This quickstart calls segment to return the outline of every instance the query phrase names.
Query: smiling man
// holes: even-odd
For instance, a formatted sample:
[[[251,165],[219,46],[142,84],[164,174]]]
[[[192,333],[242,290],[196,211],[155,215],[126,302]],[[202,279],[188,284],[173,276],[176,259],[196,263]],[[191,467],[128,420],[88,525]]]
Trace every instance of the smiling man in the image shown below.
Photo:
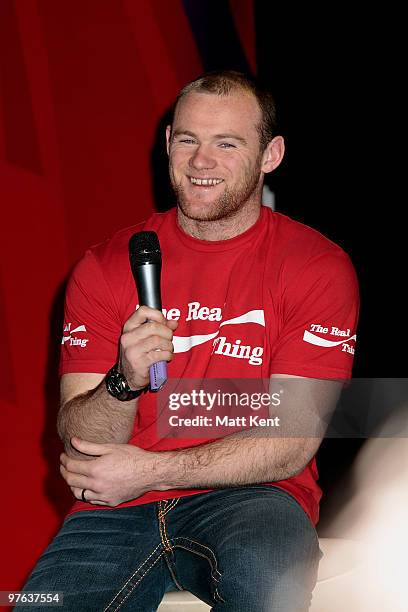
[[[324,433],[324,424],[343,381],[351,376],[352,353],[343,349],[354,344],[359,299],[355,274],[346,253],[316,231],[260,205],[264,175],[279,166],[284,153],[284,139],[276,133],[274,99],[241,73],[227,71],[207,74],[186,86],[177,97],[172,124],[166,128],[170,175],[178,205],[165,214],[154,214],[145,222],[117,233],[113,238],[89,250],[74,271],[67,290],[64,327],[86,343],[63,342],[61,362],[61,405],[57,425],[66,450],[61,456],[61,473],[78,501],[29,578],[25,591],[63,591],[66,610],[156,610],[166,590],[189,589],[219,612],[279,611],[307,611],[315,582],[320,553],[315,529],[320,495],[314,457]],[[128,242],[134,231],[154,230],[158,235],[163,256],[162,289],[164,312],[139,305],[128,260]],[[206,385],[219,379],[240,381],[247,397],[260,401],[258,382],[268,381],[271,402],[265,418],[251,419],[251,404],[243,417],[239,405],[226,407],[228,418],[221,416],[225,395],[208,392]],[[164,426],[170,403],[161,406],[148,387],[150,365],[165,360],[169,362],[168,392],[178,391],[177,420],[187,427]],[[248,422],[256,425],[231,434],[226,425]],[[217,433],[205,429],[214,422],[225,427]],[[200,423],[199,429],[187,430],[192,422]],[[201,381],[197,389],[191,381]]]
[[[226,239],[243,232],[254,224],[259,216],[264,173],[270,172],[279,165],[284,153],[284,142],[281,136],[272,136],[271,131],[263,138],[263,119],[261,109],[251,90],[233,89],[226,95],[210,95],[199,90],[193,85],[185,88],[179,97],[174,114],[173,125],[167,127],[167,144],[170,162],[170,177],[177,196],[179,223],[188,233],[199,238],[212,240]]]

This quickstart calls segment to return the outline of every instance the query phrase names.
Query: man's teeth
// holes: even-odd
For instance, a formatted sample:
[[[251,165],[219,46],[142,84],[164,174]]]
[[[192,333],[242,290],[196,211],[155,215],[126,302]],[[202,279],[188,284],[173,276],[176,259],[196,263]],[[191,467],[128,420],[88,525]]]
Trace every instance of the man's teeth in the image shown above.
[[[222,180],[224,179],[212,179],[210,178],[206,179],[202,179],[191,177],[190,176],[190,181],[194,184],[204,186],[213,186],[219,184],[224,181]]]

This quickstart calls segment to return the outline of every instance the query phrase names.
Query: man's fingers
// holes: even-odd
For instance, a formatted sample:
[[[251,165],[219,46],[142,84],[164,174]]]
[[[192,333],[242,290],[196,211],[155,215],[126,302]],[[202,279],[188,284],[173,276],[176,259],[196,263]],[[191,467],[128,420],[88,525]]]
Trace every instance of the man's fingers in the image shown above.
[[[61,463],[60,468],[60,472],[62,476],[69,486],[72,487],[81,489],[86,488],[89,483],[89,478],[85,476],[67,471],[65,467]]]
[[[75,487],[71,487],[74,497],[78,500],[83,502],[85,498],[86,503],[97,505],[110,505],[106,500],[98,499],[101,495],[100,493],[96,492],[91,489],[86,489]],[[84,495],[82,494],[84,490]]]
[[[104,444],[99,444],[83,440],[77,437],[71,437],[71,444],[73,448],[84,454],[92,456],[99,456],[111,453],[111,449],[110,445]]]
[[[149,367],[153,364],[162,361],[171,361],[173,357],[173,345],[171,341],[163,339],[158,336],[153,336],[147,340],[142,344],[132,346],[122,352],[121,359],[126,361],[135,372],[137,370],[139,377],[147,377]],[[140,383],[140,379],[134,379],[130,373],[130,377],[127,377],[129,383],[136,382]]]
[[[159,350],[161,351],[152,351],[148,353],[147,357],[149,361],[149,366],[162,361],[170,362],[173,358],[173,351],[165,351]]]
[[[162,312],[156,309],[153,309],[146,306],[141,306],[132,314],[126,322],[123,328],[123,331],[126,332],[132,329],[137,328],[149,321],[152,321],[163,325],[167,322]]]
[[[71,473],[67,471],[62,463],[60,466],[60,473],[70,487],[71,490],[76,499],[97,505],[110,505],[108,501],[100,498],[104,496],[100,491],[96,491],[90,487],[90,483],[89,478],[80,474]]]
[[[121,342],[122,348],[125,348],[136,343],[143,342],[152,336],[158,336],[164,339],[171,340],[174,332],[166,325],[151,321],[149,321],[141,326],[135,328],[131,328],[126,331],[124,326],[124,331],[121,337]]]
[[[67,471],[79,474],[86,476],[90,476],[92,473],[93,466],[91,461],[81,460],[74,459],[70,457],[65,453],[60,454],[60,462],[64,467]]]
[[[90,480],[79,475],[68,473],[62,465],[60,467],[61,474],[69,485],[73,494],[77,500],[84,501],[96,505],[112,505],[106,500],[100,498],[103,497],[102,493],[91,488],[87,488],[88,480]]]
[[[125,355],[126,359],[130,362],[135,362],[139,361],[141,357],[148,353],[152,351],[166,351],[173,352],[173,345],[171,341],[165,338],[163,338],[157,335],[153,335],[145,340],[143,344],[139,344],[131,346],[128,348],[123,350],[122,355]]]

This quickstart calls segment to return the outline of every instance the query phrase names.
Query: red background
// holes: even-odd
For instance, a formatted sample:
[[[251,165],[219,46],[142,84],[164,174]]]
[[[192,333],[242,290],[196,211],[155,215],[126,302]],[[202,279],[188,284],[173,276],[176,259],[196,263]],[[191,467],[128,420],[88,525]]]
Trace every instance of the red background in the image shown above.
[[[164,132],[158,141],[158,126],[180,88],[204,70],[181,0],[73,0],[69,3],[50,0],[0,1],[0,191],[1,211],[0,274],[1,382],[0,387],[2,500],[1,504],[2,544],[0,590],[18,589],[57,527],[73,499],[58,473],[58,458],[61,448],[55,429],[58,400],[57,372],[64,286],[70,268],[88,246],[105,238],[116,230],[144,219],[154,207],[160,184],[153,189],[155,159],[163,159]],[[251,1],[230,1],[235,26],[250,66],[256,67]]]

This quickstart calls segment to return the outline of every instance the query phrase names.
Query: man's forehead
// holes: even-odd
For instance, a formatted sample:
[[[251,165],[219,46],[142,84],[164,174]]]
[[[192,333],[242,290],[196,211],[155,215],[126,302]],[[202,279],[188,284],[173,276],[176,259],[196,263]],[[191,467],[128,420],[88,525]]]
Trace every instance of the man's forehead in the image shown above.
[[[249,92],[241,90],[220,96],[212,93],[190,92],[181,98],[174,114],[172,128],[172,134],[186,132],[214,137],[218,134],[236,134],[247,142],[258,141],[259,136],[258,127],[261,120],[261,111],[256,98]]]
[[[240,89],[225,95],[218,95],[214,93],[200,92],[193,91],[186,94],[180,99],[175,110],[173,122],[173,128],[192,127],[182,125],[189,120],[196,120],[205,121],[209,125],[213,124],[215,125],[220,121],[229,124],[234,128],[238,119],[241,126],[246,124],[249,129],[257,126],[261,117],[261,113],[257,99],[251,92]]]

